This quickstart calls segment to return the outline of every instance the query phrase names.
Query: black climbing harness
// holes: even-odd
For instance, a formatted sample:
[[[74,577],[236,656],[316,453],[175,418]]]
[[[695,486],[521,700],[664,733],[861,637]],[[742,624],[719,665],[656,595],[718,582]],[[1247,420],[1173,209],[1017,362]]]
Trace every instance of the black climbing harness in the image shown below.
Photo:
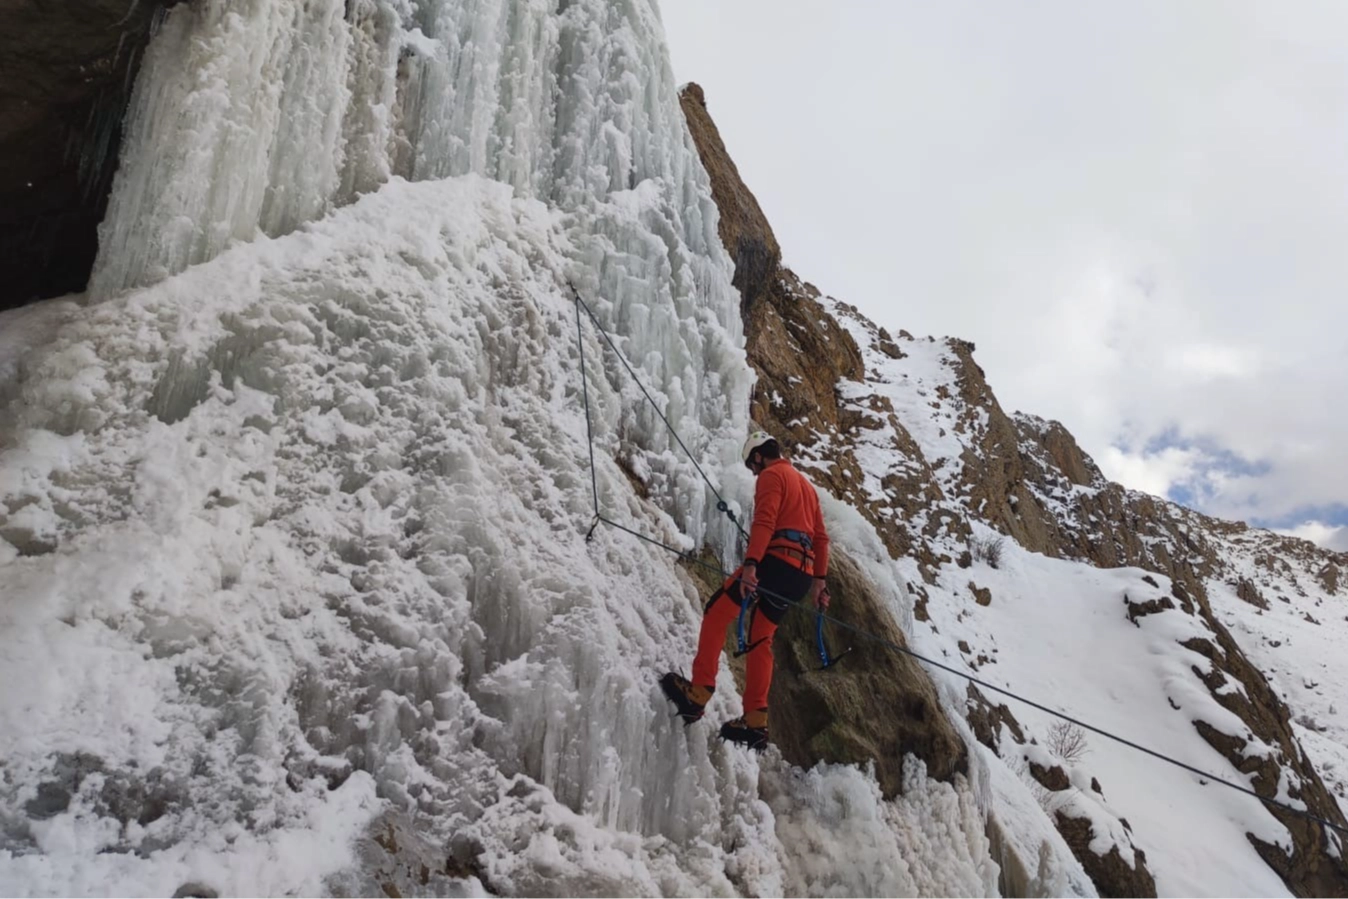
[[[802,531],[791,529],[780,529],[773,534],[767,548],[768,552],[784,552],[797,554],[802,564],[813,571],[814,551],[812,536]],[[821,609],[816,608],[816,625],[815,632],[817,652],[822,664],[815,670],[823,671],[832,667],[852,651],[853,647],[849,647],[836,655],[830,655],[824,635],[824,616]],[[782,545],[783,543],[794,544],[798,549]],[[741,638],[741,650],[744,643]]]

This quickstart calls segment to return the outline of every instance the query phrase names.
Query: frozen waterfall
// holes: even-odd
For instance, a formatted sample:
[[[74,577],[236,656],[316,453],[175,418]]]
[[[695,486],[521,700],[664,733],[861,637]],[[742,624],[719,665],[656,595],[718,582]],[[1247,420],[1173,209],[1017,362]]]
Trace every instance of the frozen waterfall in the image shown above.
[[[90,295],[97,298],[149,283],[215,256],[234,243],[285,234],[395,177],[418,180],[477,173],[572,214],[579,233],[571,277],[595,298],[609,327],[633,339],[626,349],[654,381],[669,412],[716,461],[732,461],[729,445],[746,429],[748,371],[742,359],[742,329],[730,261],[720,245],[709,184],[683,122],[657,12],[648,2],[509,2],[505,0],[357,0],[206,0],[174,8],[152,43],[133,97],[123,157],[105,221]],[[689,479],[655,415],[634,400],[629,440],[641,433],[660,487],[674,493],[682,525],[696,535],[708,524],[701,487]]]
[[[729,496],[743,502],[751,486],[737,459],[752,377],[709,184],[682,122],[656,9],[646,1],[208,0],[175,7],[152,42],[138,83],[89,303],[21,309],[23,332],[45,335],[0,364],[0,647],[0,893],[173,893],[193,883],[226,894],[406,891],[589,894],[971,893],[994,892],[997,873],[970,788],[932,782],[914,760],[906,796],[887,804],[864,772],[845,768],[791,769],[773,752],[760,759],[675,724],[653,680],[657,670],[686,664],[700,612],[692,583],[671,557],[611,530],[584,541],[592,510],[571,281],[586,294],[682,435]],[[666,540],[733,553],[733,539],[701,481],[591,327],[585,327],[601,501],[607,513]],[[711,712],[739,711],[728,670]]]

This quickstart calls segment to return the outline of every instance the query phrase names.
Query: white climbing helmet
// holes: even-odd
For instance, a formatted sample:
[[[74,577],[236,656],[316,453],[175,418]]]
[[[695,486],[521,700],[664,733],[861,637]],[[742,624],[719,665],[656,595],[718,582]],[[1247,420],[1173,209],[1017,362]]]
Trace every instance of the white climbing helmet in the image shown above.
[[[743,446],[742,455],[742,460],[747,468],[748,464],[753,452],[774,439],[771,435],[761,430],[756,430],[751,432]]]

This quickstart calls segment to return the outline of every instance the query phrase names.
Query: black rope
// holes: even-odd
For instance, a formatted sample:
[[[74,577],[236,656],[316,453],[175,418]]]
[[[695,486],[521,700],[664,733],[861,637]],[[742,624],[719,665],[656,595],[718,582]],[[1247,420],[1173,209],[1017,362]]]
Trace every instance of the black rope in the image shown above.
[[[1246,794],[1266,804],[1283,809],[1348,836],[1348,828],[1324,819],[1276,799],[1267,798],[1246,787],[1224,779],[998,686],[992,684],[950,666],[925,657],[906,647],[815,609],[818,616],[856,634],[862,638],[955,675],[983,688],[1008,697],[1077,726],[1163,761],[1203,778]],[[579,310],[582,306],[664,423],[718,500],[717,509],[727,515],[747,541],[747,536],[735,516],[642,383],[574,286],[569,284],[577,302],[578,340],[580,327]],[[724,569],[603,516],[599,511],[592,439],[591,435],[590,457],[595,503],[595,516],[585,540],[589,543],[597,526],[601,522],[674,554],[681,559],[718,574],[722,578],[730,577]],[[756,592],[791,606],[804,608],[805,604],[759,587]],[[588,394],[586,386],[583,390],[586,406],[587,434],[590,436]],[[581,347],[582,383],[587,383]]]
[[[749,539],[735,515],[729,508],[724,498],[720,493],[659,407],[623,354],[609,336],[588,305],[584,302],[574,284],[568,283],[578,304],[578,329],[579,327],[579,308],[583,307],[599,332],[611,348],[678,444],[688,456],[699,474],[718,500],[717,509],[727,515],[731,522],[735,524],[742,538]]]
[[[585,366],[580,311],[580,296],[576,293],[577,306],[576,308],[578,344],[582,377],[583,393],[587,430],[587,442],[589,450],[592,485],[596,523],[600,513],[597,487],[597,477],[594,454],[590,409],[588,398],[588,381],[585,370]],[[594,526],[592,525],[587,541],[592,537]]]
[[[851,624],[816,610],[820,617],[877,644],[948,672],[971,682],[983,688],[1006,696],[1044,712],[1207,779],[1249,795],[1261,801],[1301,816],[1330,829],[1348,835],[1348,828],[1332,822],[1278,800],[1262,796],[1248,788],[1224,779],[1032,700],[992,684],[952,667],[928,658],[908,648]],[[716,573],[724,578],[730,576],[724,569],[600,515],[597,520],[677,555],[682,559]],[[757,592],[788,605],[805,608],[804,602],[784,597],[759,586]]]

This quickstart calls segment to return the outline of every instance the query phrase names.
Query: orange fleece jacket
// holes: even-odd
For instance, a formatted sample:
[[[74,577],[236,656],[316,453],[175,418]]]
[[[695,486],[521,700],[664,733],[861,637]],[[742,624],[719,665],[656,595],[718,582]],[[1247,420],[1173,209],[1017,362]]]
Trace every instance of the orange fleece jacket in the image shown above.
[[[817,493],[812,484],[785,459],[770,460],[757,479],[754,511],[746,560],[761,561],[775,532],[786,529],[800,531],[810,536],[813,544],[813,575],[818,578],[825,577],[828,571],[829,541],[820,510]]]

